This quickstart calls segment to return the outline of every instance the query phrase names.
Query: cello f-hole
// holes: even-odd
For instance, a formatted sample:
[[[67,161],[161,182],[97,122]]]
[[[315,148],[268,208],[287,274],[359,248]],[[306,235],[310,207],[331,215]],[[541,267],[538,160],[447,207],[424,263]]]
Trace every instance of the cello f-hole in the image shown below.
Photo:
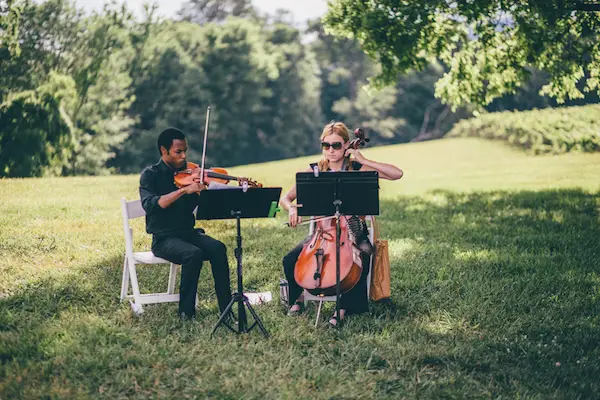
[[[314,272],[313,278],[316,282],[316,285],[319,286],[320,284],[321,273],[323,264],[324,253],[323,249],[318,249],[315,254],[317,266],[316,267],[315,274]]]

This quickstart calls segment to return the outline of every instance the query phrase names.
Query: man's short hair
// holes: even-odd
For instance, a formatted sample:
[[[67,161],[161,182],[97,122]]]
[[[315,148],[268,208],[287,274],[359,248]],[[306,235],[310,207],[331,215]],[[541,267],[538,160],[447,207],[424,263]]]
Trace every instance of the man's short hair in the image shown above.
[[[172,145],[173,140],[177,139],[181,140],[185,140],[186,138],[183,132],[178,129],[174,128],[167,128],[160,133],[157,141],[157,145],[159,154],[162,154],[160,150],[161,146],[166,148],[168,151]]]

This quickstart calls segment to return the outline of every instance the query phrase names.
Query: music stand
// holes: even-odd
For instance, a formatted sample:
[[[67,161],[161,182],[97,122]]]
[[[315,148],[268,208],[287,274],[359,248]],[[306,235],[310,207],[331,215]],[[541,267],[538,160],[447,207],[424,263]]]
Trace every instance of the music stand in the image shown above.
[[[296,174],[297,205],[299,216],[335,216],[336,222],[336,314],[339,319],[340,311],[340,237],[341,233],[340,220],[341,215],[379,215],[379,197],[378,172],[374,171],[355,172],[301,172]]]
[[[274,217],[276,212],[281,210],[277,207],[282,188],[249,188],[245,190],[205,190],[200,192],[196,219],[203,220],[236,218],[237,236],[237,247],[234,252],[237,260],[237,291],[232,297],[226,308],[221,314],[219,319],[212,332],[211,337],[221,324],[233,332],[238,334],[250,332],[257,324],[264,336],[268,338],[268,333],[260,319],[252,307],[247,297],[243,294],[242,273],[242,243],[240,219],[245,218],[261,218]],[[238,326],[237,331],[226,322],[225,318],[232,309],[234,303],[238,303]],[[254,324],[248,327],[245,305],[254,318]]]

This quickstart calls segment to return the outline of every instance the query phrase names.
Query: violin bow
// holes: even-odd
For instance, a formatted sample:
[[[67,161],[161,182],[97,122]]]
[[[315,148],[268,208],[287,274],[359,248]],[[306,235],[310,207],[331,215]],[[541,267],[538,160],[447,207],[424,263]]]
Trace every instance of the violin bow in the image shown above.
[[[206,120],[204,136],[203,148],[201,164],[201,169],[200,178],[202,183],[204,183],[204,179],[205,159],[206,153],[207,139],[209,123],[210,111],[210,106],[208,106],[207,109]]]

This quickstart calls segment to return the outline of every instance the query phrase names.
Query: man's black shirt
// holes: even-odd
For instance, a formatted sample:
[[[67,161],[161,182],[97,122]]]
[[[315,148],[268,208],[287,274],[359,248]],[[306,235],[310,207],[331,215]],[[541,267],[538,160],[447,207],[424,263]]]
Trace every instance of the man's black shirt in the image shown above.
[[[192,212],[198,204],[199,197],[196,193],[190,194],[185,194],[168,207],[163,209],[158,203],[159,198],[163,195],[170,193],[178,189],[174,182],[174,172],[161,158],[159,162],[144,169],[141,174],[139,191],[142,205],[146,213],[146,229],[148,233],[160,236],[165,236],[176,235],[193,231],[195,224],[195,217]]]

